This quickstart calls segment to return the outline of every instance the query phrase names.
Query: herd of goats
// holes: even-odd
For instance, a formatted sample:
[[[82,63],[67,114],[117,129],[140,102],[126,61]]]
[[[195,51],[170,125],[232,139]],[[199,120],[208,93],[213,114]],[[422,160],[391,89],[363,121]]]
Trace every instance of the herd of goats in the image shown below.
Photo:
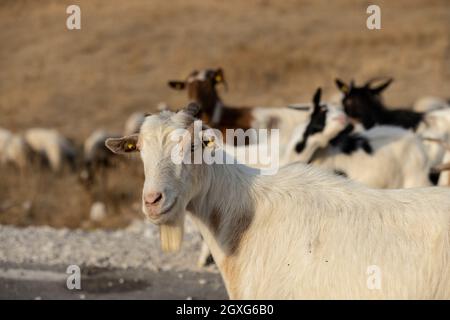
[[[403,188],[425,186],[434,184],[448,185],[450,176],[446,171],[450,169],[450,102],[437,97],[425,97],[418,100],[409,110],[388,108],[384,105],[381,94],[393,80],[374,79],[359,87],[353,83],[347,84],[337,79],[336,84],[340,92],[327,102],[322,102],[320,89],[315,93],[312,103],[302,103],[283,108],[229,106],[223,103],[216,88],[218,84],[226,84],[223,69],[194,70],[184,81],[169,81],[169,86],[174,89],[187,91],[189,100],[199,103],[201,110],[198,116],[204,123],[225,133],[225,129],[279,129],[279,164],[284,165],[296,161],[300,161],[321,167],[375,188]],[[40,128],[31,128],[19,134],[0,127],[0,163],[24,169],[32,163],[39,163],[58,173],[65,166],[77,171],[84,181],[91,183],[99,170],[110,166],[113,154],[105,146],[105,139],[122,136],[102,129],[95,130],[84,142],[81,154],[70,140],[54,129]],[[137,133],[147,114],[143,112],[135,112],[125,122],[124,135]],[[241,155],[242,161],[248,160],[248,154],[253,146],[238,146],[234,140],[227,148],[237,147],[235,154]],[[158,109],[167,109],[167,105],[161,104]],[[382,82],[374,87],[373,82]]]
[[[158,114],[135,113],[127,121],[123,135],[113,135],[103,131],[95,131],[84,143],[82,170],[89,181],[101,167],[110,165],[113,154],[140,151],[144,166],[143,210],[145,215],[160,226],[162,247],[167,251],[178,250],[182,237],[184,211],[190,211],[205,241],[200,263],[205,263],[209,248],[220,270],[230,298],[449,298],[450,282],[450,234],[449,230],[450,188],[410,188],[449,184],[450,154],[450,102],[436,96],[419,99],[410,109],[395,109],[384,104],[382,93],[393,79],[373,79],[361,86],[335,79],[339,94],[328,102],[322,101],[322,91],[318,87],[310,102],[281,108],[229,106],[218,96],[217,85],[226,85],[223,69],[194,70],[185,80],[168,82],[170,88],[186,91],[191,104],[177,112],[165,110]],[[165,135],[171,129],[190,129],[195,119],[200,119],[207,127],[217,129],[226,136],[226,129],[279,129],[280,171],[274,175],[255,177],[242,171],[239,166],[189,166],[177,168],[166,159],[170,143]],[[79,167],[79,158],[73,145],[55,130],[31,129],[20,135],[0,129],[0,158],[2,163],[25,167],[36,157],[57,172],[66,164],[73,168]],[[365,280],[366,268],[372,263],[384,268],[383,291],[368,293]],[[225,152],[251,146],[237,144],[227,140]],[[257,141],[258,147],[268,147],[269,141]],[[210,140],[201,142],[202,148],[209,148]],[[192,151],[198,146],[194,143],[186,149]]]
[[[424,111],[386,108],[380,95],[391,83],[391,79],[375,79],[360,87],[335,80],[341,95],[335,103],[321,101],[321,88],[316,90],[311,103],[293,105],[289,108],[250,108],[226,106],[217,95],[216,85],[224,82],[223,70],[193,71],[185,80],[168,82],[172,88],[187,91],[191,102],[177,112],[167,110],[146,116],[137,134],[107,139],[105,145],[116,154],[139,153],[143,163],[145,179],[142,189],[142,211],[149,221],[159,226],[161,247],[166,253],[179,250],[183,241],[185,215],[189,216],[198,228],[221,274],[230,299],[450,299],[450,188],[430,186],[438,180],[431,175],[446,167],[448,136],[450,132],[450,109],[447,102],[437,98],[428,98],[415,105]],[[234,150],[248,146],[229,141],[228,129],[251,129],[278,128],[273,137],[255,143],[262,148],[273,146],[271,140],[278,140],[282,156],[277,173],[261,174],[259,163],[247,165]],[[178,155],[188,162],[175,162],[173,157]],[[201,152],[203,161],[196,162],[194,157]],[[221,143],[219,136],[226,136],[226,144]],[[227,158],[234,161],[207,161]]]

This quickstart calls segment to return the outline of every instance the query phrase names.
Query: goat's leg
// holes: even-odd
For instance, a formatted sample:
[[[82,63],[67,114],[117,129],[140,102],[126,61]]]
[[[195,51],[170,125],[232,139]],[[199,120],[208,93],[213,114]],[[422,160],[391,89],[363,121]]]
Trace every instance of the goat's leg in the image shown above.
[[[211,255],[209,248],[206,243],[207,242],[203,241],[199,257],[197,261],[197,266],[199,267],[203,267],[207,265]]]

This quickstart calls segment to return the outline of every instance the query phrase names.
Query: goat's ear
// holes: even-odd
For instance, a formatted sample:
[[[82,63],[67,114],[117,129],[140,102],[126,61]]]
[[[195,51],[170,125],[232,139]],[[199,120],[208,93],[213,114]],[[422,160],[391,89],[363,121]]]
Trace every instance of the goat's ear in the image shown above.
[[[200,138],[202,142],[202,144],[204,148],[208,148],[212,150],[216,149],[217,147],[221,145],[222,137],[221,132],[216,129],[208,128],[205,127],[200,133]]]
[[[316,91],[313,97],[313,102],[314,106],[320,106],[321,94],[321,88],[319,87]]]
[[[373,87],[369,86],[370,89],[372,93],[376,94],[380,94],[383,91],[393,82],[393,78],[389,78],[384,82],[377,86]]]
[[[225,79],[224,72],[222,68],[217,68],[214,74],[214,83],[217,84],[222,83],[227,91],[228,89],[228,85]]]
[[[224,74],[224,72],[222,68],[218,68],[217,70],[216,68],[214,75],[214,79],[216,83],[221,83],[225,81]]]
[[[176,90],[181,90],[185,89],[185,87],[186,85],[184,81],[169,81],[168,83],[169,87],[170,87]]]
[[[335,83],[337,87],[342,93],[347,94],[349,93],[350,89],[350,87],[341,80],[337,78],[335,79]]]
[[[132,134],[134,135],[125,136],[121,138],[108,138],[105,142],[105,146],[114,153],[119,154],[124,154],[134,152],[138,150],[137,146],[138,138],[138,134]]]

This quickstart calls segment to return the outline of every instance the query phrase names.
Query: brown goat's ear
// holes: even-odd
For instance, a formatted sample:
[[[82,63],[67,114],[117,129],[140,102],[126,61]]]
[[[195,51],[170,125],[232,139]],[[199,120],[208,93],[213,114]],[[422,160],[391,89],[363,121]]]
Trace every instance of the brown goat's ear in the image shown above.
[[[170,87],[176,90],[181,90],[185,89],[185,87],[186,85],[184,81],[169,81],[168,83],[169,87]]]
[[[137,144],[138,138],[138,134],[132,134],[134,135],[125,136],[121,138],[108,138],[105,142],[105,146],[114,153],[119,154],[124,154],[133,152],[138,151]]]
[[[314,106],[320,106],[321,92],[321,88],[319,87],[316,91],[313,98],[313,102]]]
[[[349,93],[350,89],[350,87],[341,80],[337,78],[336,80],[335,78],[335,83],[337,87],[342,93],[347,94]]]
[[[228,85],[225,79],[224,72],[222,68],[217,68],[214,74],[214,83],[217,84],[222,83],[227,91],[228,89]]]
[[[224,82],[224,73],[222,68],[218,68],[215,72],[214,77],[214,79],[216,83],[220,83]]]

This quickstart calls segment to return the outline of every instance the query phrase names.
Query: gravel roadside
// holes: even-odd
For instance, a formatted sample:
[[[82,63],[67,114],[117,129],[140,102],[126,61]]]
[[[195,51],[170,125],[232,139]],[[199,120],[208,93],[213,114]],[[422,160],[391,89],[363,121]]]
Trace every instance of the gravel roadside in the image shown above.
[[[200,269],[195,265],[201,247],[201,238],[191,221],[187,220],[184,240],[182,248],[177,254],[163,254],[159,246],[159,231],[157,227],[149,223],[137,221],[125,229],[112,231],[99,230],[89,231],[35,227],[19,228],[0,225],[0,299],[7,299],[181,299],[216,299],[227,298],[217,268],[213,265]],[[66,268],[70,265],[79,265],[82,275],[82,290],[69,291],[66,286]]]

